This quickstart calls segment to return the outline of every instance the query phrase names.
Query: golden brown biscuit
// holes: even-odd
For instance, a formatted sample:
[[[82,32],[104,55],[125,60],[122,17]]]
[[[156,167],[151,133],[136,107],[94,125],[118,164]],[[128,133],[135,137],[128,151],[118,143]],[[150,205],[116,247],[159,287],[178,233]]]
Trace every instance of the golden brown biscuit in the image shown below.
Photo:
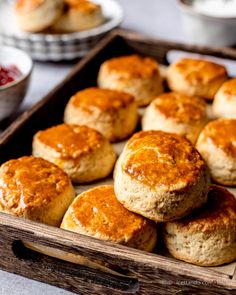
[[[95,130],[86,126],[61,124],[39,132],[34,136],[33,143],[33,156],[41,157],[57,165],[67,173],[75,183],[81,183],[90,182],[108,176],[112,170],[116,160],[116,155],[112,146],[104,136]]]
[[[138,120],[138,115],[137,106],[132,95],[123,92],[105,89],[102,89],[93,87],[80,91],[73,96],[72,97],[66,107],[64,117],[65,123],[74,124],[86,125],[99,131],[109,140],[114,142],[122,140],[132,134],[136,127]]]
[[[236,78],[227,81],[222,85],[216,94],[216,95],[213,102],[213,113],[218,117],[228,118],[232,118],[236,119]]]
[[[196,146],[198,150],[207,164],[210,170],[212,178],[216,182],[220,184],[227,185],[236,185],[236,119],[219,119],[208,123],[202,131],[197,142]]]
[[[167,72],[167,78],[168,84],[171,90],[174,91],[191,96],[199,96],[204,98],[212,101],[217,91],[223,83],[227,78],[227,72],[224,66],[214,63],[210,61],[197,59],[183,58],[178,61],[170,66]]]
[[[157,231],[155,223],[125,209],[117,200],[115,196],[113,187],[111,186],[105,185],[96,187],[84,192],[78,196],[71,205],[65,215],[61,224],[61,228],[87,235],[103,240],[109,241],[148,251],[152,251],[155,246],[157,238]]]
[[[74,32],[91,29],[100,25],[106,21],[103,15],[101,5],[92,2],[87,0],[64,0],[64,11],[62,15],[52,27],[52,31],[53,30],[60,33],[67,33]]]
[[[187,215],[194,209],[199,207],[206,201],[209,182],[209,176],[205,164],[200,155],[191,143],[183,137],[175,134],[158,131],[142,131],[134,135],[128,142],[116,164],[114,176],[114,186],[117,199],[129,210],[140,214],[155,221],[165,221],[177,219]]]
[[[169,92],[171,93],[166,93],[159,96],[147,107],[144,113],[142,120],[142,128],[144,131],[149,130],[162,130],[162,131],[175,133],[186,137],[188,139],[194,144],[197,140],[198,136],[202,129],[206,124],[208,120],[207,113],[207,106],[203,99],[196,97],[191,97],[181,94],[173,92]]]
[[[164,229],[163,234],[166,245],[169,251],[175,258],[191,263],[202,266],[215,266],[234,261],[236,258],[236,200],[230,192],[220,187],[213,186],[210,191],[207,203],[200,209],[189,216],[177,221],[169,222],[163,225]]]
[[[106,61],[101,65],[98,77],[98,85],[103,88],[115,89],[116,90],[124,91],[131,94],[135,97],[136,101],[139,106],[147,105],[149,103],[158,95],[163,92],[162,79],[160,75],[159,67],[157,62],[153,59],[148,57],[142,57],[138,55],[131,55],[129,56],[123,56],[110,59]]]
[[[69,178],[59,167],[43,159],[30,156],[8,161],[0,167],[0,211],[21,217],[22,217],[54,226],[59,226],[64,215],[67,209],[75,197],[75,193]]]
[[[38,32],[44,30],[52,25],[60,16],[63,10],[63,0],[17,0],[14,11],[19,27],[24,31],[34,32]]]

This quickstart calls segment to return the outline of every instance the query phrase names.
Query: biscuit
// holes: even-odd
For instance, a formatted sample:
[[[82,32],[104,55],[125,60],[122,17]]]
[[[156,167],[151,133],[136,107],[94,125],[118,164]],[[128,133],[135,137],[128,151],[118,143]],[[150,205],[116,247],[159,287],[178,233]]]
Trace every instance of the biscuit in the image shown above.
[[[159,69],[158,63],[153,59],[149,57],[142,57],[138,55],[131,55],[129,56],[125,56],[113,58],[104,62],[101,66],[99,71],[98,80],[98,85],[103,88],[115,89],[116,90],[124,91],[131,94],[135,97],[136,101],[139,106],[143,106],[149,103],[158,95],[163,92],[162,80]]]
[[[224,66],[214,63],[210,61],[197,59],[184,58],[170,65],[167,71],[167,80],[170,90],[178,92],[186,95],[193,96],[199,96],[204,98],[207,100],[213,100],[216,93],[220,87],[227,78],[227,72]]]
[[[236,119],[219,119],[208,123],[202,131],[198,139],[196,147],[209,167],[211,175],[213,180],[218,183],[224,185],[229,185],[236,186]]]
[[[61,124],[39,132],[34,136],[33,143],[33,155],[37,157],[41,157],[57,165],[69,175],[74,183],[84,183],[89,182],[106,177],[111,173],[116,160],[116,155],[112,146],[104,136],[95,130],[85,126]]]
[[[52,25],[60,16],[63,10],[63,0],[18,0],[15,6],[14,13],[18,24],[21,30],[31,32],[39,32],[46,29]]]
[[[123,205],[118,202],[115,196],[113,187],[108,185],[96,187],[84,192],[78,196],[75,199],[67,211],[62,221],[61,228],[97,238],[103,240],[121,244],[135,248],[148,251],[152,251],[156,245],[157,237],[157,229],[155,223],[143,217],[129,211],[123,207]]]
[[[102,89],[93,87],[80,91],[73,96],[72,97],[66,107],[64,117],[64,123],[85,125],[95,129],[102,133],[108,140],[113,142],[120,141],[131,135],[135,130],[138,120],[138,115],[137,106],[132,95],[123,92],[105,89]]]
[[[184,136],[188,139],[194,144],[197,139],[199,134],[208,121],[207,112],[207,106],[203,99],[196,97],[191,97],[181,94],[170,92],[171,93],[166,93],[159,96],[145,109],[144,115],[142,119],[142,128],[144,131],[149,130],[161,130],[167,132],[175,133]]]
[[[163,225],[163,235],[166,246],[172,256],[178,259],[201,266],[215,266],[234,261],[236,258],[236,200],[230,192],[220,187],[213,186],[209,192],[208,202],[200,209],[189,216],[177,221],[168,222]]]
[[[228,118],[232,118],[236,119],[236,78],[227,81],[222,85],[216,94],[216,95],[214,99],[212,107],[214,115],[217,117]]]
[[[101,6],[100,5],[87,0],[66,0],[64,6],[64,11],[62,15],[52,27],[52,30],[58,33],[65,33],[76,32],[91,29],[100,25],[106,21],[103,15]]]
[[[30,156],[26,156],[17,159],[11,160],[3,164],[0,168],[0,211],[6,213],[54,226],[60,226],[61,221],[65,213],[75,196],[75,193],[69,177],[57,166],[43,159]]]
[[[177,219],[187,215],[194,209],[199,207],[206,202],[209,182],[209,176],[205,164],[200,155],[191,143],[183,137],[178,135],[161,131],[143,131],[136,134],[129,140],[117,162],[114,173],[114,186],[117,199],[129,210],[140,214],[155,221],[165,221]]]

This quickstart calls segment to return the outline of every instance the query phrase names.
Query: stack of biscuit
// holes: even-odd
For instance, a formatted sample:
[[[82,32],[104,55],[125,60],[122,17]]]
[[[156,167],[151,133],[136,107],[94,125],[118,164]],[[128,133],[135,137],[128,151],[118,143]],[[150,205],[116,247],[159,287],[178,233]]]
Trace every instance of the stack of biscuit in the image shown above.
[[[45,30],[49,30],[56,33],[67,33],[76,32],[93,28],[102,24],[105,20],[102,11],[101,6],[92,2],[89,0],[18,0],[15,5],[14,12],[18,26],[22,30],[28,32],[40,32]]]
[[[33,139],[33,156],[12,160],[2,165],[0,169],[0,210],[11,214],[57,226],[63,229],[147,251],[156,251],[156,245],[162,236],[168,250],[173,257],[193,264],[204,266],[215,266],[234,261],[236,257],[236,200],[232,194],[224,188],[211,184],[211,179],[218,184],[236,186],[236,121],[232,107],[235,103],[236,88],[234,79],[227,81],[227,71],[223,66],[204,60],[183,59],[170,66],[167,71],[168,92],[164,93],[163,80],[158,63],[152,58],[134,55],[113,58],[103,63],[98,74],[98,87],[87,88],[76,93],[69,99],[64,112],[64,123],[36,133]],[[76,197],[71,182],[75,184],[91,183],[91,189],[85,191]],[[96,185],[92,183],[108,177],[113,171],[114,185]],[[113,143],[124,141],[128,139],[117,161]],[[223,117],[212,121],[208,115],[207,109],[213,100],[214,112]],[[140,107],[146,106],[141,122],[142,131],[137,132]],[[229,102],[230,106],[220,109],[224,100]],[[158,233],[156,225],[160,223],[162,230]]]

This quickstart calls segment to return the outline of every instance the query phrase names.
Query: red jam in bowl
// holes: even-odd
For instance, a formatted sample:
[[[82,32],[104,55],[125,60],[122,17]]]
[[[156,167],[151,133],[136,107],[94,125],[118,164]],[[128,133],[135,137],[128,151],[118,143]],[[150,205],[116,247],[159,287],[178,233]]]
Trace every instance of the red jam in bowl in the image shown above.
[[[7,67],[4,67],[0,65],[0,86],[3,86],[9,83],[16,81],[22,74],[21,72],[16,65],[11,65]]]

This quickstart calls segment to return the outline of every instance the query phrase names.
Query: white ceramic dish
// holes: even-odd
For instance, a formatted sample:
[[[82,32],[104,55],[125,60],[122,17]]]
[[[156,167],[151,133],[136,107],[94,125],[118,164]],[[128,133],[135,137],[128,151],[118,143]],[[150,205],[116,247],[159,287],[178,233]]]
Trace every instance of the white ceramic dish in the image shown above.
[[[15,21],[13,10],[14,1],[1,0],[0,3],[0,44],[17,47],[27,52],[35,59],[44,61],[49,60],[56,61],[73,59],[78,57],[82,57],[89,50],[107,33],[118,26],[119,26],[123,19],[123,8],[114,0],[93,0],[94,2],[99,3],[102,7],[103,13],[106,19],[105,23],[97,27],[92,29],[74,33],[64,34],[29,33],[20,31]]]
[[[16,65],[22,74],[16,81],[12,82],[0,87],[0,121],[10,116],[19,106],[23,100],[27,91],[32,70],[33,66],[33,63],[31,59],[27,54],[20,50],[12,47],[2,46],[0,48],[0,65],[5,66]]]
[[[192,3],[195,0],[177,0],[182,13],[183,27],[187,35],[192,43],[203,45],[218,46],[229,46],[236,45],[236,33],[235,35],[236,27],[236,11],[235,13],[235,17],[219,16],[208,15],[195,9]]]

